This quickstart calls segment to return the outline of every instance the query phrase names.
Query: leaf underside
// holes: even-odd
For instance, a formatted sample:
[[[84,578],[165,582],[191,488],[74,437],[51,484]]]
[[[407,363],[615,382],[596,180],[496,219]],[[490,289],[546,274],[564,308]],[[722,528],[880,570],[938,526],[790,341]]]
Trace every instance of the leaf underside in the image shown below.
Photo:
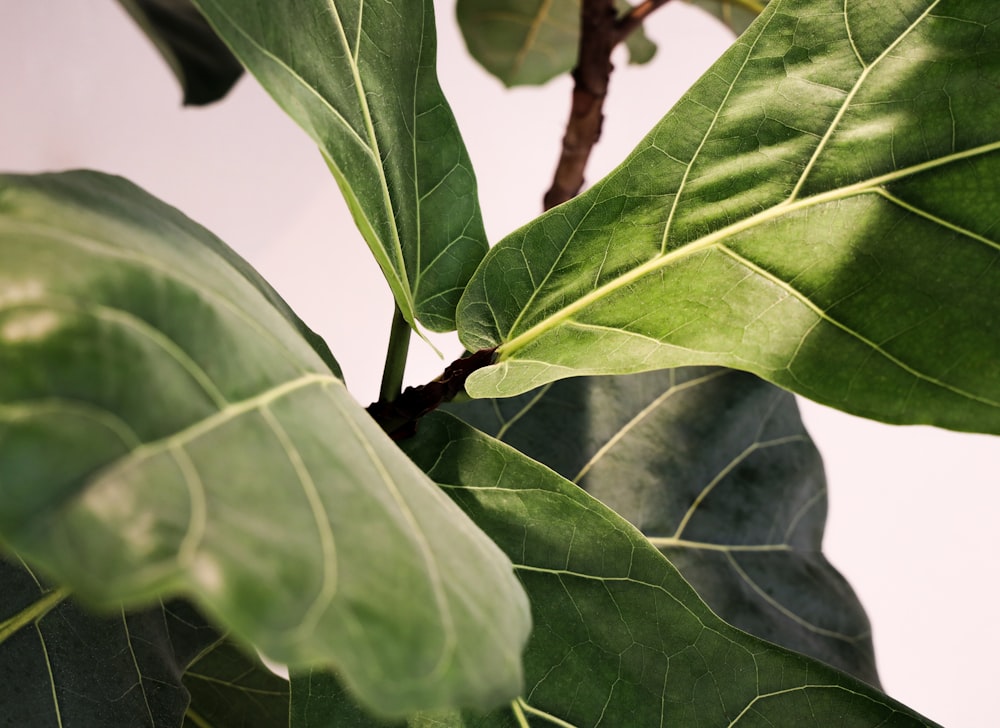
[[[497,365],[472,374],[466,388],[475,397],[509,396],[570,375],[623,373],[693,364],[720,364],[748,371],[815,400],[853,413],[894,423],[925,423],[965,430],[1000,433],[1000,299],[992,293],[1000,287],[1000,141],[994,121],[1000,114],[1000,5],[939,0],[859,2],[836,0],[773,0],[760,18],[688,93],[617,170],[580,197],[534,221],[497,244],[473,278],[459,308],[460,337],[469,350],[499,346]]]
[[[793,396],[747,373],[717,368],[686,368],[624,376],[575,378],[554,383],[537,392],[501,400],[476,400],[448,406],[460,418],[557,471],[627,519],[654,543],[720,617],[749,633],[825,662],[878,687],[868,619],[850,587],[824,557],[821,549],[826,513],[826,483],[820,456],[801,423]]]
[[[505,557],[397,448],[354,400],[261,281],[231,262],[236,255],[204,229],[120,178],[82,172],[0,180],[0,336],[0,540],[92,603],[138,605],[180,593],[191,596],[225,627],[287,665],[336,664],[362,700],[391,713],[457,703],[490,705],[519,690],[519,653],[529,627],[527,604]]]
[[[199,12],[189,0],[118,0],[147,35],[167,62],[182,87],[185,105],[204,105],[222,99],[242,75],[243,67],[205,21]]]
[[[433,413],[424,419],[416,437],[403,447],[510,556],[532,602],[535,627],[525,655],[526,693],[513,707],[487,714],[421,716],[409,725],[478,726],[519,726],[516,715],[526,716],[528,725],[677,725],[681,726],[784,725],[918,726],[930,723],[871,687],[808,658],[763,642],[723,622],[699,598],[677,570],[632,526],[575,485],[504,444],[443,413]]]
[[[487,248],[472,166],[454,118],[438,83],[435,70],[436,48],[432,0],[394,3],[383,0],[293,0],[267,4],[254,0],[194,0],[216,30],[274,99],[317,143],[337,181],[360,230],[385,275],[400,310],[413,327],[417,318],[435,332],[453,330],[456,302]]]
[[[457,20],[470,54],[483,68],[509,87],[524,85],[539,85],[572,70],[577,61],[580,30],[580,0],[458,0],[456,7]],[[630,63],[642,64],[652,60],[657,48],[640,27],[626,39]],[[616,2],[617,9],[623,13],[631,7],[630,2]]]

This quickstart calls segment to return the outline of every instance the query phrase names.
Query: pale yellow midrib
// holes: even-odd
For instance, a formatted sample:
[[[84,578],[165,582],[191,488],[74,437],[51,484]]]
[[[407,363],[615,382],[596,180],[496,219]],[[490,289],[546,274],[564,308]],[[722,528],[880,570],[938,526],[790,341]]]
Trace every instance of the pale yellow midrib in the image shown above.
[[[877,193],[880,187],[895,181],[954,162],[1000,150],[1000,141],[952,154],[888,173],[841,188],[794,200],[785,200],[761,212],[725,227],[665,254],[659,255],[597,288],[498,346],[498,363],[509,358],[517,351],[569,319],[575,314],[645,276],[702,251],[712,249],[728,238],[802,210],[828,203],[870,193]]]

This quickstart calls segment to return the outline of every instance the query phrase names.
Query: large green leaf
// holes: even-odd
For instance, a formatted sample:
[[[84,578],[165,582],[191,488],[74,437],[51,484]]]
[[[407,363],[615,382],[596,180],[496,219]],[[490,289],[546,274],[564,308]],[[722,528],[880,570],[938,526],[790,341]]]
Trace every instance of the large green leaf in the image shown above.
[[[835,0],[774,0],[761,17],[658,125],[618,170],[581,196],[515,232],[493,249],[472,281],[460,307],[460,334],[469,349],[498,346],[498,365],[473,373],[466,386],[473,397],[509,396],[573,374],[622,373],[690,364],[721,364],[749,371],[816,400],[863,416],[899,423],[928,423],[958,429],[1000,433],[1000,250],[1000,132],[1000,4],[937,0],[858,2]]]
[[[0,539],[91,602],[137,604],[177,592],[191,595],[223,624],[276,659],[294,665],[335,663],[365,702],[389,712],[460,703],[489,705],[516,692],[520,684],[519,653],[529,627],[527,604],[504,556],[383,434],[280,309],[222,254],[223,244],[184,216],[121,179],[90,173],[0,179],[0,383]]]
[[[542,84],[571,70],[577,62],[580,28],[580,0],[458,0],[456,13],[459,25],[470,53],[485,69],[509,87]],[[626,39],[630,62],[640,64],[648,62],[655,54],[656,48],[640,27]],[[624,12],[631,7],[629,2],[615,3]]]
[[[431,330],[453,330],[456,304],[469,278],[487,249],[472,167],[452,113],[439,86],[435,71],[436,47],[432,1],[287,0],[279,3],[262,0],[194,0],[221,36],[279,104],[316,141],[345,196],[357,224],[384,273],[401,312],[412,326],[417,317]]]
[[[502,400],[475,400],[449,406],[462,419],[554,469],[624,516],[654,542],[720,617],[747,632],[821,660],[878,687],[868,619],[850,587],[821,552],[826,512],[826,485],[821,458],[801,423],[793,396],[747,373],[717,368],[686,368],[623,376],[575,378],[554,383],[540,391]]]
[[[486,715],[440,716],[420,720],[416,725],[519,726],[527,725],[616,726],[835,726],[912,726],[929,724],[908,709],[861,682],[813,660],[762,641],[723,622],[699,598],[677,570],[630,524],[578,487],[506,445],[442,412],[425,417],[416,437],[403,446],[508,553],[532,601],[535,626],[525,657],[527,690],[515,706]]]
[[[143,30],[159,51],[182,86],[185,104],[200,105],[211,103],[225,96],[242,74],[243,68],[189,0],[118,0]]]
[[[219,636],[189,604],[176,600],[139,612],[118,611],[115,615],[95,616],[44,583],[32,570],[12,557],[0,559],[0,724],[41,728],[61,726],[179,726],[188,707],[189,696],[181,680],[185,667],[201,652],[219,640]]]
[[[685,1],[702,9],[717,18],[737,35],[746,30],[749,26],[763,10],[769,0],[685,0]]]

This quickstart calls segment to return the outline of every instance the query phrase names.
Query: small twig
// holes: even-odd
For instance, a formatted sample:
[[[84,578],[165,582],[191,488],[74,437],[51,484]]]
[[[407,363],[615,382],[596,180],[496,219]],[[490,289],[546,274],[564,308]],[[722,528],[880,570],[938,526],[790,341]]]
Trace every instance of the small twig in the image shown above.
[[[368,406],[367,411],[394,440],[403,440],[415,434],[417,421],[424,415],[451,400],[464,390],[465,381],[471,373],[492,363],[495,351],[491,348],[477,351],[450,364],[441,375],[429,383],[415,387],[409,387],[392,401],[379,400]]]
[[[615,44],[622,42],[630,34],[639,28],[645,19],[654,11],[668,2],[670,0],[645,0],[634,7],[617,21],[616,26],[616,33]]]
[[[561,156],[550,188],[543,198],[544,209],[549,209],[576,196],[584,184],[584,173],[591,152],[600,137],[603,118],[603,105],[613,67],[610,59],[613,48],[640,26],[647,16],[670,0],[645,0],[618,20],[613,0],[583,0],[581,7],[581,27],[577,65],[572,74],[575,82],[569,119],[563,141]]]

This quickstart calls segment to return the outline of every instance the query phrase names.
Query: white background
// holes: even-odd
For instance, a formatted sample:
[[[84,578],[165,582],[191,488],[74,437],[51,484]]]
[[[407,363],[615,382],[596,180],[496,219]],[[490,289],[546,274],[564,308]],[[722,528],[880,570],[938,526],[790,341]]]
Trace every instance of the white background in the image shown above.
[[[0,170],[32,172],[87,167],[125,175],[213,230],[254,264],[308,323],[327,340],[344,369],[349,386],[362,405],[376,396],[392,306],[386,287],[312,142],[287,119],[252,79],[243,79],[226,102],[203,109],[181,109],[179,91],[162,60],[113,0],[0,0]],[[891,428],[804,402],[803,415],[825,458],[831,490],[826,552],[854,585],[871,617],[882,679],[888,693],[947,726],[994,725],[998,639],[995,620],[1000,476],[995,468],[997,445],[993,438],[922,428]],[[555,163],[569,102],[569,81],[564,77],[540,89],[505,90],[470,60],[454,25],[452,3],[438,0],[441,82],[453,105],[476,169],[487,230],[493,242],[536,215]],[[652,16],[648,32],[661,46],[653,65],[631,68],[619,57],[606,110],[604,136],[591,163],[590,180],[609,171],[731,41],[716,21],[676,2]],[[407,380],[415,385],[436,375],[445,363],[415,339]],[[460,349],[453,338],[434,338],[450,362]]]

